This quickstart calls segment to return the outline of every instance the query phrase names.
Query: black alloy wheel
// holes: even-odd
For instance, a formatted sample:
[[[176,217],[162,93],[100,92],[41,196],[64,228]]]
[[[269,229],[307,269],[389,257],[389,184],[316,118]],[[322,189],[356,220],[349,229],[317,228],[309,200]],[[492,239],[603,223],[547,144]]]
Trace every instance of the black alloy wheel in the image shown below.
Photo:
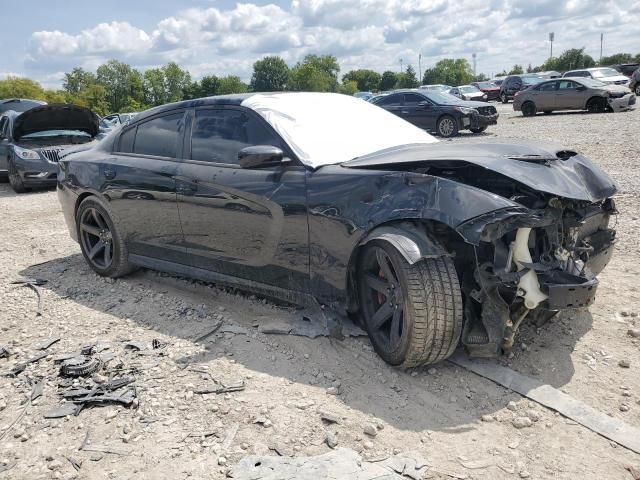
[[[361,272],[363,312],[373,340],[386,351],[390,353],[396,351],[400,348],[400,342],[403,332],[406,328],[404,314],[404,301],[402,289],[399,279],[387,252],[381,246],[375,246],[367,250]]]
[[[450,356],[458,344],[461,335],[463,319],[462,300],[459,282],[453,261],[448,257],[423,259],[411,265],[389,242],[373,241],[366,246],[359,259],[357,280],[361,318],[376,352],[389,364],[407,368],[435,363]]]
[[[503,104],[507,104],[508,102],[508,98],[506,94],[507,93],[501,93],[500,98]]]
[[[113,236],[105,218],[96,208],[87,208],[82,213],[79,226],[81,245],[91,266],[100,270],[106,270],[111,266],[113,259]]]
[[[76,219],[77,235],[84,258],[92,269],[101,276],[116,278],[129,273],[135,269],[129,264],[127,247],[117,227],[118,223],[107,205],[94,196],[84,199],[78,208]]]
[[[636,96],[640,96],[640,82],[635,86],[634,91],[634,92]]]

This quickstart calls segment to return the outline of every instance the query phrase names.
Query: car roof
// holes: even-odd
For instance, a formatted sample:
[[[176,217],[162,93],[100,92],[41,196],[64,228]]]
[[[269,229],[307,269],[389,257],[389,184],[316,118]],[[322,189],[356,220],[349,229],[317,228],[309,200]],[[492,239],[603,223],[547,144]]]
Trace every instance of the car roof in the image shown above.
[[[235,94],[212,96],[181,101],[167,104],[152,108],[136,115],[134,122],[137,123],[140,121],[157,114],[181,108],[191,108],[212,105],[239,105],[245,100],[259,93],[260,92],[252,92],[254,93]]]

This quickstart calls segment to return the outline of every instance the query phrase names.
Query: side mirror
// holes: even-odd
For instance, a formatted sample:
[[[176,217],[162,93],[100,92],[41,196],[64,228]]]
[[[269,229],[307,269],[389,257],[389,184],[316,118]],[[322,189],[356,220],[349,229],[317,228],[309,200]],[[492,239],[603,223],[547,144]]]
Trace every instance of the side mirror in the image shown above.
[[[576,88],[577,91],[583,91],[587,90],[587,87],[583,85],[581,85]]]
[[[422,101],[418,103],[418,106],[422,108],[427,109],[431,108],[431,104],[429,102],[425,101]]]
[[[249,169],[252,168],[265,168],[279,165],[285,162],[283,151],[276,147],[268,145],[258,145],[244,148],[239,151],[238,154],[239,165],[243,168]]]

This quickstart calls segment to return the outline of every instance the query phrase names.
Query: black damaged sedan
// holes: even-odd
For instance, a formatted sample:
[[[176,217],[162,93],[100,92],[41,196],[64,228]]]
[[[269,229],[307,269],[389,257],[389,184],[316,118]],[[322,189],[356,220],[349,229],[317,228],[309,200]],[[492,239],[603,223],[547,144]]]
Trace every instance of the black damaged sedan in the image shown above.
[[[25,193],[29,188],[50,187],[55,186],[57,182],[58,162],[63,152],[88,147],[98,133],[98,117],[88,109],[73,105],[59,104],[32,107],[22,113],[7,111],[0,116],[0,174],[6,175],[13,190],[17,193]]]
[[[495,107],[484,102],[463,100],[449,93],[423,89],[408,89],[406,90],[398,90],[386,95],[374,98],[372,103],[400,117],[418,127],[443,137],[454,137],[462,130],[469,130],[474,133],[482,133],[488,126],[497,124],[499,115]]]
[[[509,350],[522,321],[542,323],[561,310],[590,306],[599,284],[596,276],[610,260],[616,233],[608,225],[616,210],[612,196],[617,191],[613,181],[594,164],[570,149],[520,144],[440,144],[428,134],[380,108],[345,95],[317,93],[274,93],[224,96],[185,101],[148,110],[89,150],[69,155],[60,161],[58,194],[69,230],[91,268],[104,277],[120,277],[141,266],[234,286],[300,305],[318,305],[361,321],[377,351],[388,363],[407,367],[435,363],[448,357],[461,342],[471,355],[489,357]]]

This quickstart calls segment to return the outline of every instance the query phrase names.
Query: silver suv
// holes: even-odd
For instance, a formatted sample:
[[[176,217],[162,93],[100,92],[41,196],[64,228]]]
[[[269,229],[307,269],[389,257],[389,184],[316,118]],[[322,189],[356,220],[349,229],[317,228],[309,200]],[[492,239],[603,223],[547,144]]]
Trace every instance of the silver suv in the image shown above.
[[[602,67],[600,68],[591,68],[569,71],[563,74],[563,78],[572,77],[591,78],[609,84],[628,86],[629,84],[629,78],[612,68],[608,67]]]

